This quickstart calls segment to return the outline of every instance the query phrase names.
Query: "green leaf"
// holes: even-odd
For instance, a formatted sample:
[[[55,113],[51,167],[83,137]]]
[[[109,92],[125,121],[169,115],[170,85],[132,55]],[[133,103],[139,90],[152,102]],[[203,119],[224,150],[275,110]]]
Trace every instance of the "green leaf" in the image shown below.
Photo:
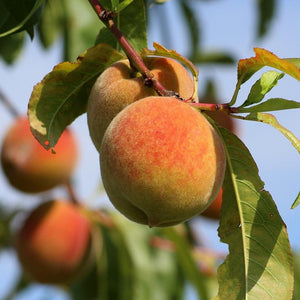
[[[63,58],[68,61],[72,61],[76,60],[77,56],[88,48],[89,48],[95,45],[95,38],[99,30],[103,25],[89,3],[89,1],[75,0],[71,1],[67,0],[60,0],[63,11],[63,15],[61,21],[62,30],[64,46],[64,54]]]
[[[41,43],[44,48],[49,48],[62,33],[63,29],[63,24],[65,23],[64,18],[64,13],[62,3],[60,0],[49,0],[45,2],[43,11],[40,20],[37,25],[37,32],[39,39]]]
[[[33,26],[38,20],[39,16],[41,12],[41,7],[44,1],[45,0],[3,0],[0,4],[0,38],[14,33],[19,31],[26,30],[33,39]]]
[[[197,53],[199,48],[201,33],[198,21],[197,22],[196,11],[191,6],[189,2],[185,0],[180,0],[180,5],[181,11],[188,28],[188,30],[190,37],[191,43],[190,41],[191,49],[191,53]]]
[[[300,103],[296,101],[284,99],[282,98],[271,98],[260,104],[253,106],[244,108],[244,107],[239,108],[239,112],[243,113],[246,112],[260,112],[275,111],[280,110],[293,109],[300,108]]]
[[[117,13],[119,13],[134,1],[136,0],[125,0],[123,1],[113,8],[113,10]]]
[[[135,1],[122,10],[117,16],[114,20],[117,26],[124,36],[126,38],[136,51],[140,51],[147,46],[146,21],[145,2],[142,0],[135,0]],[[120,46],[117,41],[106,27],[102,27],[96,39],[96,43],[106,43],[110,45],[117,50],[121,50]]]
[[[254,85],[253,85],[249,94],[246,101],[240,106],[243,107],[248,106],[250,105],[261,102],[266,94],[275,86],[277,85],[279,79],[280,80],[284,75],[284,73],[279,73],[275,71],[270,71],[263,74],[260,79],[256,81]]]
[[[297,207],[300,203],[300,192],[299,192],[296,198],[291,207],[291,209],[293,209]]]
[[[261,113],[257,112],[258,113],[253,112],[246,116],[245,119],[246,120],[256,121],[261,122],[268,124],[272,126],[281,132],[285,137],[289,139],[292,144],[296,149],[300,154],[300,140],[291,132],[287,129],[281,125],[279,123],[275,117],[273,115],[265,113]]]
[[[25,34],[24,32],[20,32],[13,35],[7,36],[0,38],[0,55],[4,61],[8,64],[12,64],[18,57],[20,54],[25,41]]]
[[[178,261],[173,251],[156,248],[151,245],[151,241],[160,230],[152,229],[130,221],[118,213],[112,213],[111,216],[113,218],[115,225],[121,233],[124,240],[124,246],[128,250],[132,263],[131,269],[134,269],[134,280],[130,288],[134,291],[131,300],[147,300],[158,299],[162,300],[177,299],[181,299],[184,283],[179,273]]]
[[[111,227],[101,226],[101,230],[103,239],[103,255],[99,264],[101,273],[99,278],[98,287],[99,293],[97,299],[105,300],[109,300],[113,299],[118,300],[124,300],[133,299],[134,291],[133,287],[135,270],[133,267],[131,257],[124,239],[118,227],[114,226]]]
[[[257,34],[260,38],[261,37],[266,34],[267,31],[269,27],[270,23],[274,17],[275,13],[276,5],[276,0],[257,0],[257,9],[258,19]]]
[[[229,245],[229,253],[223,264],[218,268],[219,294],[217,299],[257,299],[288,300],[292,298],[293,280],[293,259],[285,225],[270,194],[263,189],[264,185],[258,174],[258,169],[246,146],[234,135],[225,129],[219,128],[221,134],[225,144],[227,155],[227,166],[223,189],[223,201],[219,232],[220,240]]]
[[[198,294],[200,300],[204,300],[209,299],[209,277],[200,272],[195,259],[192,254],[192,248],[190,244],[172,227],[163,229],[163,234],[175,243],[175,249],[180,263],[182,267],[186,277],[191,283],[195,288]]]
[[[65,62],[55,66],[51,72],[45,76],[43,80],[34,87],[28,106],[28,114],[32,132],[33,134],[46,149],[53,148],[64,129],[80,115],[86,111],[86,106],[91,87],[96,79],[103,70],[114,62],[124,57],[121,54],[107,45],[103,44],[98,45],[89,49],[79,57],[76,63]]]
[[[300,299],[300,254],[296,252],[295,254],[294,252],[295,269],[295,280],[294,295],[293,299],[296,300]]]
[[[208,52],[198,52],[194,53],[192,57],[189,58],[195,63],[198,64],[223,64],[227,65],[228,64],[232,64],[236,62],[236,61],[232,55],[228,53],[220,51],[212,51]]]

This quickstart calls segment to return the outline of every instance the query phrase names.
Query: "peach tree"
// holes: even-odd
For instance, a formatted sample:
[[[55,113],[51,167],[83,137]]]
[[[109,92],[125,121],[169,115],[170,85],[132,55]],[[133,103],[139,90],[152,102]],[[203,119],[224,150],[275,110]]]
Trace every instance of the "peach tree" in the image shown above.
[[[285,224],[270,193],[266,191],[255,161],[243,141],[216,119],[238,119],[271,125],[285,136],[300,153],[300,140],[290,131],[279,123],[271,112],[300,108],[299,102],[278,97],[269,98],[268,94],[285,74],[300,81],[300,58],[281,58],[266,49],[255,48],[253,57],[240,59],[237,63],[237,81],[232,83],[233,97],[224,103],[217,103],[209,90],[205,97],[198,92],[198,63],[235,63],[230,53],[203,53],[200,46],[200,27],[191,1],[177,0],[190,37],[190,53],[187,58],[157,42],[150,48],[147,41],[148,8],[152,5],[163,5],[167,1],[119,0],[78,0],[74,2],[52,0],[10,1],[6,0],[0,5],[4,17],[0,25],[0,55],[8,62],[12,62],[21,48],[26,32],[34,39],[34,27],[44,47],[49,47],[60,34],[64,37],[63,60],[35,85],[28,103],[28,117],[32,135],[45,150],[59,156],[59,151],[56,147],[67,127],[80,116],[86,113],[91,137],[99,154],[104,187],[113,204],[122,214],[113,210],[83,208],[70,181],[65,184],[71,202],[81,214],[72,216],[69,223],[61,216],[50,221],[51,213],[40,212],[44,204],[31,214],[23,226],[17,239],[17,250],[26,273],[39,275],[21,278],[16,290],[21,290],[28,280],[63,284],[73,299],[183,299],[185,283],[192,284],[200,299],[296,299],[299,292],[294,285],[294,278],[299,278],[299,270],[293,265],[299,263],[293,256]],[[204,212],[217,197],[221,197],[222,207],[216,216],[219,221],[218,234],[221,242],[228,245],[228,255],[224,257],[203,251],[189,220]],[[258,1],[258,35],[264,35],[274,11],[275,1]],[[9,225],[16,212],[7,215],[1,210],[2,229],[1,244],[15,245],[14,234]],[[247,99],[239,98],[239,91],[253,80]],[[61,262],[70,259],[77,248],[79,259],[69,266]],[[84,243],[79,241],[83,228],[76,222],[78,217],[84,224]],[[300,202],[300,193],[296,199],[291,199],[291,208],[296,208]],[[266,66],[270,68],[254,81],[254,75]],[[0,95],[9,110],[16,113],[4,95]],[[50,267],[50,282],[45,274]],[[46,249],[47,239],[53,250]],[[45,234],[39,232],[44,224]],[[63,268],[55,269],[55,262]],[[55,256],[60,248],[63,254]],[[75,243],[64,245],[65,240]],[[59,236],[57,247],[54,239]]]

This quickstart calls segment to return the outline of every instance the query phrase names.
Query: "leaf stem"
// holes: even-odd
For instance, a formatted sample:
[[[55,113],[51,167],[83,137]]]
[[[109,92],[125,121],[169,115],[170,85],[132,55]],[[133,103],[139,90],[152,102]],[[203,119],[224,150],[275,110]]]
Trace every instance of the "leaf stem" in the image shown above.
[[[176,93],[172,91],[168,91],[158,80],[153,74],[147,67],[143,61],[142,57],[139,54],[132,46],[124,36],[117,26],[113,20],[115,16],[114,12],[108,11],[96,0],[88,0],[101,21],[102,21],[115,37],[121,46],[129,60],[133,68],[137,69],[141,73],[145,80],[145,84],[149,86],[153,86],[157,93],[162,96],[176,96]]]
[[[19,112],[18,111],[7,96],[4,93],[0,88],[0,99],[12,116],[15,118],[19,116]]]
[[[237,107],[232,107],[227,103],[223,104],[207,103],[195,103],[193,102],[188,104],[200,110],[209,111],[222,111],[222,112],[227,114],[238,113],[239,111]]]
[[[70,200],[73,204],[78,205],[80,202],[78,197],[74,189],[74,186],[71,180],[72,179],[68,179],[65,183],[65,186],[68,192],[70,199]]]

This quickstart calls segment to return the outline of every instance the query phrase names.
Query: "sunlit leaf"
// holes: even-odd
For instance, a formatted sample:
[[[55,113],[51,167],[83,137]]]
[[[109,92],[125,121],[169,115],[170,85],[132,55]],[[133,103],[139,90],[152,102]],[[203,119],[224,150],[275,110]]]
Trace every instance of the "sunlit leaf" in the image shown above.
[[[121,5],[122,10],[117,15],[114,19],[115,23],[118,28],[133,47],[137,51],[139,51],[146,47],[147,47],[146,20],[145,2],[142,0],[135,0],[134,2],[127,6],[123,9]],[[116,39],[109,30],[109,29],[104,26],[103,25],[97,36],[96,43],[106,43],[110,45],[114,48],[120,51],[121,48]]]
[[[248,80],[252,75],[263,67],[266,66],[272,67],[281,71],[293,77],[298,80],[300,80],[300,71],[298,67],[290,61],[285,59],[281,59],[271,52],[267,50],[260,48],[254,48],[256,56],[249,58],[240,60],[238,66],[238,80],[242,82],[242,83]]]
[[[245,107],[239,108],[239,112],[243,113],[244,112],[259,112],[276,111],[280,110],[293,109],[300,108],[300,103],[296,101],[284,99],[282,98],[270,98],[264,102],[254,106],[249,107]]]
[[[43,80],[34,87],[28,106],[28,112],[31,129],[34,135],[46,149],[54,147],[63,130],[75,119],[80,115],[86,111],[86,106],[90,90],[96,78],[105,68],[123,57],[121,54],[109,46],[104,44],[101,44],[89,49],[79,57],[76,63],[65,62],[55,66],[51,72],[45,76]]]
[[[281,125],[273,115],[267,113],[253,112],[246,116],[245,119],[248,120],[256,121],[261,122],[268,124],[272,126],[281,132],[285,137],[289,139],[292,144],[300,154],[300,140],[290,131]]]
[[[243,143],[234,135],[225,129],[219,128],[224,141],[227,154],[227,166],[225,179],[223,187],[223,201],[219,232],[220,240],[229,245],[229,254],[218,270],[219,292],[218,299],[257,299],[288,300],[292,298],[293,280],[293,259],[285,225],[270,194],[263,189],[264,185],[258,174],[258,169],[250,153]]]
[[[300,203],[300,192],[299,192],[296,198],[291,207],[291,209],[293,209],[297,207]]]
[[[257,103],[261,102],[266,94],[275,86],[276,86],[278,82],[284,75],[283,73],[279,73],[275,71],[270,71],[263,74],[260,79],[256,81],[254,85],[253,85],[249,94],[246,101],[241,105],[242,107],[251,105]]]

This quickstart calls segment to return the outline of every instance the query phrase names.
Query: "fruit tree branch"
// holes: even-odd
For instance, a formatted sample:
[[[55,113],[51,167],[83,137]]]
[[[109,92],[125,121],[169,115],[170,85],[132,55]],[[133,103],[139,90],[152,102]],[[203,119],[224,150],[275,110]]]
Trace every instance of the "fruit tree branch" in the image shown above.
[[[147,67],[143,61],[142,57],[139,54],[132,46],[124,36],[118,28],[113,20],[115,15],[112,11],[108,11],[96,0],[89,0],[89,1],[99,18],[106,26],[111,32],[119,43],[126,54],[132,65],[136,69],[142,74],[145,79],[145,84],[152,86],[156,90],[159,95],[164,96],[175,96],[176,93],[167,90],[157,79],[153,74]]]
[[[9,98],[5,95],[3,91],[0,88],[0,99],[5,106],[11,114],[13,117],[17,117],[19,116],[19,112],[17,110],[13,105]]]

